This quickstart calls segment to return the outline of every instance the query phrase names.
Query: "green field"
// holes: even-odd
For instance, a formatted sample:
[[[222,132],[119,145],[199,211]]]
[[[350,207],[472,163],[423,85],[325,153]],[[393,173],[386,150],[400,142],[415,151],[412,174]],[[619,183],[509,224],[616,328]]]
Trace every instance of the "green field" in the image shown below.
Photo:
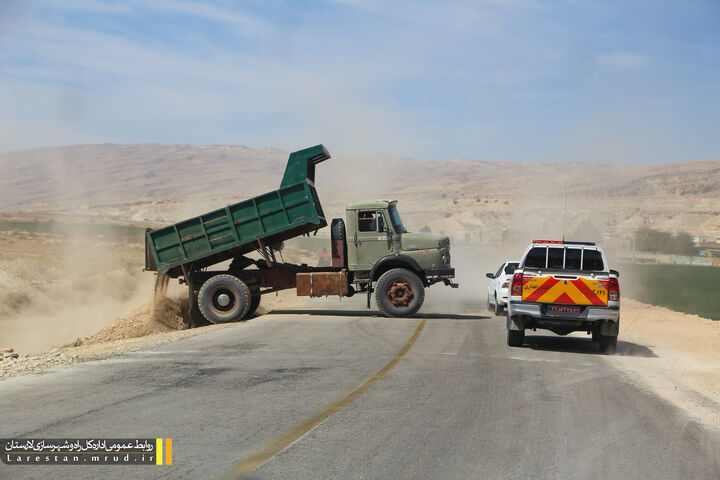
[[[620,267],[621,274],[620,278],[621,296],[627,296],[645,303],[662,306],[674,310],[697,315],[715,320],[720,320],[720,267],[679,265],[627,264]]]

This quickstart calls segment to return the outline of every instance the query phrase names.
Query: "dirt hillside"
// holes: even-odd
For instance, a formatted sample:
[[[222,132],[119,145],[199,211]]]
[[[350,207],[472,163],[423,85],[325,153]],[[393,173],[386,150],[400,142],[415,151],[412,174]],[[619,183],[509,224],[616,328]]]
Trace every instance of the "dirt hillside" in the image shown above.
[[[619,240],[643,224],[674,231],[683,229],[695,235],[720,236],[720,160],[654,165],[626,166],[584,163],[518,163],[453,159],[437,161],[393,157],[336,157],[318,167],[316,181],[327,215],[340,216],[346,200],[377,197],[400,199],[401,214],[416,228],[426,225],[435,231],[455,228],[454,235],[490,243],[499,241],[503,229],[561,235],[567,191],[566,233],[585,235],[598,232]],[[99,218],[141,222],[165,222],[179,220],[277,187],[289,153],[278,149],[251,149],[243,146],[135,145],[102,144],[28,150],[0,154],[0,212],[29,211],[37,215],[73,212]],[[529,196],[532,200],[532,212],[527,208]],[[451,227],[440,223],[450,218]]]

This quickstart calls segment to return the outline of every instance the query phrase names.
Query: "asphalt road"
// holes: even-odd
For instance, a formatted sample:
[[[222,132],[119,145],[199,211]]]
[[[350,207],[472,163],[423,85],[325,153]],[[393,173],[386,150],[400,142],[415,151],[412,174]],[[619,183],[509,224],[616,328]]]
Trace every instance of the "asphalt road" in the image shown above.
[[[0,437],[173,438],[173,466],[0,466],[0,478],[176,478],[337,479],[611,478],[626,479],[669,478],[720,479],[720,432],[708,430],[678,409],[641,388],[597,352],[590,340],[549,336],[536,338],[523,348],[506,347],[504,320],[486,313],[480,306],[464,314],[427,314],[408,319],[386,319],[360,308],[362,301],[329,304],[338,310],[301,310],[278,312],[227,328],[150,349],[47,373],[0,382]],[[651,355],[645,347],[620,343],[618,349]]]

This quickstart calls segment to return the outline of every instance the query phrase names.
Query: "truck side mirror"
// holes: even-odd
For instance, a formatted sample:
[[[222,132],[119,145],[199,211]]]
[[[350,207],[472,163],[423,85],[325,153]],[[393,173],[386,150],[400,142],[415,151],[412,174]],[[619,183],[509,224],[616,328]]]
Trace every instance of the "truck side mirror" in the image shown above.
[[[494,279],[495,278],[493,273],[486,273],[486,277],[492,279]]]

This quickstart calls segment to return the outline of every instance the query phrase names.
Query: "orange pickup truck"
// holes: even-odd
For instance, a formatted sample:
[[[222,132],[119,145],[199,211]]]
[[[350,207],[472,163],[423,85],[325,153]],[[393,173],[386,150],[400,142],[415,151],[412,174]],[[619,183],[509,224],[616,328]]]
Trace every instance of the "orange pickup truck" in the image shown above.
[[[619,271],[610,269],[602,249],[591,242],[575,242],[536,240],[527,248],[513,277],[508,299],[507,320],[507,342],[509,346],[522,346],[526,329],[548,329],[559,335],[565,335],[574,331],[587,331],[603,353],[613,354],[616,349],[620,315]]]

